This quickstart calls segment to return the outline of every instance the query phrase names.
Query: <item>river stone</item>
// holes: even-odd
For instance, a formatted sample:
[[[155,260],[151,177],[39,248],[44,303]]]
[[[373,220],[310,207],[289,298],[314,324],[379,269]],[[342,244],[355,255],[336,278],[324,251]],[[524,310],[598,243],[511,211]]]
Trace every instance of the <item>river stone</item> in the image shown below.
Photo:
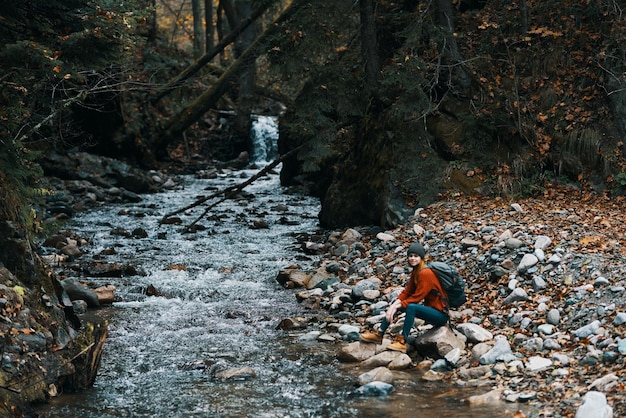
[[[394,379],[393,374],[388,368],[384,367],[377,367],[367,372],[362,374],[358,378],[358,382],[360,386],[376,381],[392,384]]]
[[[110,304],[114,302],[115,296],[116,287],[112,285],[104,285],[93,290],[97,295],[100,304]]]
[[[525,301],[529,300],[529,297],[527,293],[524,289],[520,288],[516,288],[504,299],[503,304],[504,306],[520,301]]]
[[[606,397],[603,393],[595,391],[590,391],[584,395],[582,403],[576,413],[575,418],[613,418],[613,409],[608,403]]]
[[[394,241],[395,239],[395,237],[393,235],[386,233],[381,232],[376,235],[376,238],[380,240],[385,242],[388,241]]]
[[[346,336],[350,334],[356,333],[358,334],[360,333],[360,329],[358,326],[354,325],[346,324],[341,324],[338,329],[338,333],[342,336]]]
[[[545,335],[549,335],[553,334],[554,330],[554,325],[550,324],[542,324],[537,327],[537,330],[541,333]]]
[[[508,229],[507,229],[497,238],[497,242],[505,242],[513,236],[512,231],[511,231]]]
[[[520,240],[516,238],[512,238],[512,237],[505,240],[505,246],[510,249],[517,249],[523,246],[524,245],[523,241]]]
[[[552,338],[544,340],[543,345],[543,349],[546,350],[560,350],[562,347],[558,341],[555,339]]]
[[[437,358],[441,358],[456,347],[462,350],[465,348],[466,337],[462,334],[458,332],[453,332],[448,326],[440,326],[427,331],[422,335],[416,338],[413,343],[417,351],[422,355]]]
[[[509,343],[506,337],[501,336],[497,336],[495,344],[491,349],[480,357],[479,363],[484,365],[487,364],[494,364],[499,360],[503,361],[507,361],[510,357],[514,357]]]
[[[526,369],[531,372],[538,372],[546,369],[552,366],[553,362],[549,359],[544,358],[540,356],[533,356],[528,359],[526,365]]]
[[[593,381],[587,388],[603,392],[608,392],[612,390],[616,386],[620,385],[620,380],[618,376],[613,373],[611,373],[604,376]]]
[[[463,238],[461,241],[461,246],[466,249],[468,248],[479,247],[482,245],[481,241],[470,239],[472,238]]]
[[[613,325],[618,326],[623,324],[626,323],[626,313],[620,312],[615,317],[613,323]]]
[[[348,228],[342,235],[342,239],[349,242],[352,242],[360,240],[362,238],[362,234],[356,230],[352,228]]]
[[[411,358],[407,354],[399,352],[393,351],[383,351],[363,361],[361,364],[364,367],[378,367],[383,366],[393,370],[400,370],[405,369],[411,366],[412,362]]]
[[[445,359],[447,363],[448,363],[454,367],[458,364],[461,359],[462,352],[459,348],[455,348],[449,352],[445,355]]]
[[[482,366],[473,367],[467,369],[463,368],[458,371],[458,376],[462,379],[467,380],[482,379],[486,379],[491,377],[493,373],[492,372],[493,369],[491,365],[480,365]]]
[[[61,281],[62,286],[72,301],[77,300],[84,300],[88,306],[93,308],[99,306],[98,294],[91,289],[82,284],[77,278],[69,278]]]
[[[381,282],[379,279],[374,278],[365,279],[360,281],[353,286],[351,294],[354,300],[359,300],[363,298],[365,290],[379,290]]]
[[[307,325],[306,321],[295,318],[283,318],[279,323],[276,328],[277,329],[286,330],[305,329]]]
[[[385,396],[391,393],[394,389],[393,385],[383,382],[373,381],[357,388],[356,393],[361,396],[371,397],[378,396]]]
[[[317,330],[314,330],[302,335],[298,338],[298,341],[303,342],[310,342],[317,341],[318,339],[322,334],[322,332]]]
[[[363,298],[364,300],[373,301],[377,299],[380,295],[381,294],[379,290],[369,289],[363,291]]]
[[[547,236],[543,235],[536,237],[535,243],[534,245],[535,249],[539,249],[544,250],[549,247],[552,243],[551,239]]]
[[[70,244],[63,246],[61,249],[61,253],[70,257],[78,257],[82,255],[82,252],[79,247],[75,244]]]
[[[546,322],[549,324],[557,326],[560,322],[560,313],[558,309],[551,309],[548,313],[546,317]]]
[[[476,324],[469,323],[458,324],[457,328],[460,332],[464,334],[467,339],[469,343],[475,343],[487,341],[493,339],[493,334],[480,326]]]
[[[525,254],[519,264],[517,268],[519,272],[524,273],[534,266],[539,262],[539,260],[537,256],[533,254]]]
[[[600,321],[596,320],[591,323],[585,326],[581,327],[574,331],[573,332],[574,335],[579,338],[586,338],[593,334],[594,333],[599,329],[601,325]]]
[[[329,278],[329,274],[326,271],[324,267],[320,267],[320,268],[316,270],[310,278],[305,287],[309,290],[314,288],[324,281]]]
[[[422,374],[423,375],[419,378],[422,380],[430,382],[442,381],[445,377],[445,374],[438,372],[434,370],[429,370]]]
[[[230,380],[245,380],[256,377],[256,373],[253,368],[247,367],[240,367],[238,368],[232,368],[216,373],[215,377],[223,381]]]
[[[71,302],[72,304],[73,310],[75,314],[80,315],[85,314],[87,311],[88,307],[87,302],[81,299],[82,300],[75,300]]]
[[[495,389],[491,391],[480,395],[469,396],[468,403],[471,405],[478,405],[496,403],[502,402],[503,393],[503,389]]]
[[[283,286],[292,288],[299,287],[305,287],[308,282],[311,276],[303,271],[302,271],[298,265],[293,265],[288,267],[280,269],[277,275],[276,281]]]
[[[359,341],[356,341],[342,347],[340,352],[338,354],[338,360],[344,362],[360,362],[365,360],[375,355],[376,353],[376,344],[367,343],[363,343]]]
[[[534,276],[532,280],[532,286],[534,291],[536,292],[546,287],[547,285],[546,281],[541,277],[539,276]]]

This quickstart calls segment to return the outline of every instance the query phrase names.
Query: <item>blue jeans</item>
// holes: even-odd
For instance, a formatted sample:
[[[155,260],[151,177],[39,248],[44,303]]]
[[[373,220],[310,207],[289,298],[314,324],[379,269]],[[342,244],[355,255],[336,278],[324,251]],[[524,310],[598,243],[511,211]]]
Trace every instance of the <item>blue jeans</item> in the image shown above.
[[[423,319],[427,323],[437,326],[445,325],[449,318],[447,314],[438,310],[437,309],[420,304],[410,304],[405,308],[400,308],[399,311],[405,311],[406,313],[402,333],[406,341],[413,326],[415,318]],[[386,318],[384,317],[380,328],[380,332],[384,332],[390,325]]]

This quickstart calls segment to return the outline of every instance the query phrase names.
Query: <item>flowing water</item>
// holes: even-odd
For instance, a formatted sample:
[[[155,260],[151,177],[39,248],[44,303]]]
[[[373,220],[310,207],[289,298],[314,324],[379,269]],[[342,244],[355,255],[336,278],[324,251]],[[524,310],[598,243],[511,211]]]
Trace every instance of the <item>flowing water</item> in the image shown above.
[[[318,230],[317,214],[319,209],[317,200],[280,187],[277,173],[272,173],[247,187],[242,197],[218,204],[198,224],[207,228],[193,233],[183,233],[183,228],[201,215],[204,207],[191,209],[180,215],[184,225],[158,225],[162,216],[216,190],[242,182],[257,171],[225,172],[216,178],[184,177],[181,187],[176,190],[145,196],[142,203],[106,207],[76,216],[68,226],[90,240],[92,257],[107,249],[115,249],[115,255],[100,256],[103,261],[129,263],[145,273],[140,275],[105,279],[83,278],[94,285],[114,284],[118,299],[111,307],[101,308],[96,312],[109,320],[109,335],[94,388],[75,394],[63,394],[37,410],[40,417],[347,417],[355,416],[418,417],[507,417],[518,408],[514,405],[466,406],[461,399],[487,390],[458,389],[445,382],[426,383],[417,379],[414,372],[398,373],[394,392],[387,397],[365,398],[355,396],[357,376],[366,371],[353,364],[341,364],[335,359],[341,343],[307,342],[298,339],[304,332],[276,330],[281,319],[305,314],[292,292],[281,288],[274,279],[280,268],[298,262],[306,268],[317,261],[298,252],[296,234]],[[246,379],[221,381],[211,371],[218,367],[250,367],[256,375]],[[109,233],[116,226],[130,231],[140,227],[148,231],[148,238],[124,238]],[[163,296],[146,296],[145,288],[153,285]],[[267,228],[254,227],[255,220],[267,223]]]

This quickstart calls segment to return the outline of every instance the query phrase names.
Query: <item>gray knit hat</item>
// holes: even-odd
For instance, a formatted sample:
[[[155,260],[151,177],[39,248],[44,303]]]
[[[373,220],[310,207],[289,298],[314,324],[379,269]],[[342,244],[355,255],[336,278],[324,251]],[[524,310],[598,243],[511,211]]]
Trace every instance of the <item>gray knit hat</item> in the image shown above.
[[[416,254],[422,258],[426,257],[425,256],[425,250],[421,243],[417,242],[415,242],[409,246],[407,253],[407,256],[411,254]]]

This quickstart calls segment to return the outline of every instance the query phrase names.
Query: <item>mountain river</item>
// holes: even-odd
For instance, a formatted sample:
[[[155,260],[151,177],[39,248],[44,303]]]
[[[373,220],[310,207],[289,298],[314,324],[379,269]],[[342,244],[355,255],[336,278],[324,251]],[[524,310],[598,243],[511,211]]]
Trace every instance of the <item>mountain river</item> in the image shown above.
[[[95,386],[83,392],[58,396],[36,410],[40,417],[88,418],[123,417],[418,417],[426,418],[467,417],[511,417],[518,406],[502,404],[470,407],[462,401],[468,395],[489,391],[488,387],[478,389],[460,388],[447,382],[428,383],[416,379],[413,372],[399,372],[393,393],[385,397],[360,397],[355,395],[357,376],[366,371],[353,364],[342,364],[335,359],[341,344],[299,339],[308,331],[281,331],[276,326],[282,319],[305,315],[292,290],[282,289],[275,279],[279,269],[294,263],[312,267],[317,260],[299,251],[296,235],[318,230],[319,201],[280,186],[278,173],[274,172],[245,188],[241,198],[227,200],[214,207],[198,224],[207,228],[193,233],[183,233],[182,229],[202,213],[204,205],[181,214],[183,225],[158,225],[163,215],[194,202],[197,198],[244,181],[258,170],[247,169],[239,171],[223,171],[216,179],[205,176],[185,176],[177,189],[145,196],[140,203],[105,207],[76,215],[67,226],[90,240],[89,258],[113,247],[115,254],[102,256],[105,261],[131,264],[144,274],[119,278],[83,278],[95,286],[110,284],[116,285],[117,301],[111,306],[98,309],[96,314],[109,319],[109,334]],[[255,375],[239,380],[220,380],[210,371],[217,366],[231,368],[250,367]],[[125,238],[109,233],[118,226],[129,231],[142,227],[148,234],[147,238]],[[146,296],[145,290],[151,284],[163,296]],[[255,220],[265,223],[267,227],[254,227]]]

